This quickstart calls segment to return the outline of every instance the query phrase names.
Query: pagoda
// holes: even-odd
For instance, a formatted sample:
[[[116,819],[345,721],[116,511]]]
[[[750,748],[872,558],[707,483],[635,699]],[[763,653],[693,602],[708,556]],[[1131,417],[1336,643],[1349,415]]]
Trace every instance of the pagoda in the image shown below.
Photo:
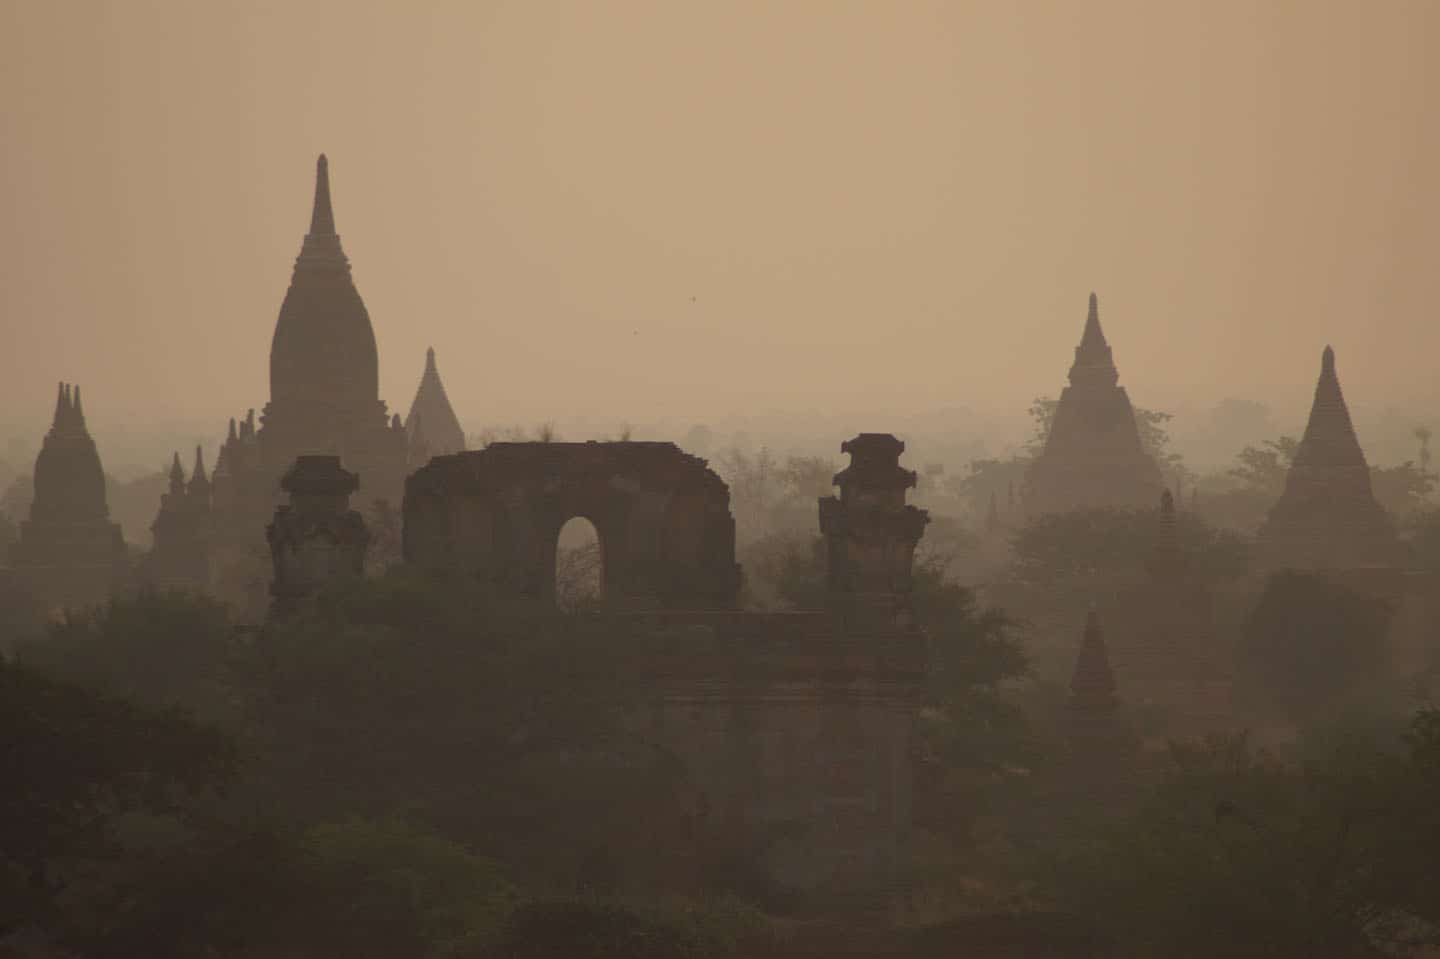
[[[1309,420],[1292,462],[1283,491],[1258,534],[1257,552],[1262,566],[1268,568],[1333,569],[1388,568],[1402,565],[1402,548],[1390,518],[1374,496],[1368,466],[1352,423],[1337,376],[1334,350],[1325,347]]]
[[[28,591],[52,611],[104,602],[128,575],[128,551],[118,524],[109,519],[104,473],[95,443],[87,430],[79,387],[61,383],[59,389],[52,425],[37,456],[34,473],[34,496],[28,518],[20,524],[18,541],[11,548],[11,562]]]
[[[1061,393],[1043,449],[1027,471],[1023,493],[1024,506],[1029,516],[1098,508],[1151,508],[1161,493],[1163,484],[1159,467],[1143,447],[1132,406],[1124,388],[1118,385],[1118,372],[1100,324],[1097,297],[1092,292],[1084,330],[1069,375],[1069,384]]]
[[[437,368],[434,348],[429,348],[427,352],[425,369],[409,412],[404,422],[413,461],[422,459],[416,452],[423,449],[426,462],[430,456],[451,454],[463,451],[465,447],[465,435],[446,393]]]

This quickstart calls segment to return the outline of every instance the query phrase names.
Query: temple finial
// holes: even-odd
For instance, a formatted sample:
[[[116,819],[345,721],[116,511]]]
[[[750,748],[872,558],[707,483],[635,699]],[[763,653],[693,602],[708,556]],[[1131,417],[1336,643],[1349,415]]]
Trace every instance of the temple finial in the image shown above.
[[[54,416],[52,424],[52,429],[61,426],[68,406],[66,392],[66,388],[64,382],[59,382],[57,390],[57,398]]]
[[[229,421],[228,429],[227,442],[231,442],[236,441],[238,437],[237,430],[237,423],[236,419],[232,417]]]
[[[436,366],[435,351],[433,347],[427,348],[426,373],[436,371]]]
[[[195,458],[194,467],[191,478],[193,483],[197,479],[202,482],[205,482],[207,478],[203,458],[203,450],[201,445],[197,444],[195,452]]]
[[[1322,354],[1322,373],[1335,373],[1335,355],[1332,347],[1327,345]]]
[[[172,464],[169,475],[170,491],[173,493],[177,492],[184,486],[184,478],[183,469],[178,454],[177,450],[173,456]]]
[[[1099,321],[1098,308],[1098,297],[1093,291],[1089,298],[1087,317],[1080,345],[1080,350],[1085,351],[1092,348],[1104,348],[1107,344]]]
[[[84,415],[79,384],[74,387],[72,406],[75,424],[79,428],[84,428]]]
[[[336,231],[330,194],[327,156],[321,153],[317,162],[316,183],[311,223],[309,233],[313,235],[334,235]]]

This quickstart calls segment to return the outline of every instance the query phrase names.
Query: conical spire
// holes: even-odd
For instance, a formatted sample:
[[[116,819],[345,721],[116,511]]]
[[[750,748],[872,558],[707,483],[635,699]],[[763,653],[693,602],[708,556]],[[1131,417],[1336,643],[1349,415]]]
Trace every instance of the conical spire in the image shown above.
[[[1088,614],[1082,642],[1077,658],[1071,685],[1071,705],[1075,708],[1093,712],[1108,711],[1116,706],[1116,686],[1097,612],[1092,608]]]
[[[57,389],[57,400],[52,425],[52,430],[61,428],[63,424],[68,406],[65,383],[59,382]]]
[[[73,414],[75,427],[83,430],[85,426],[84,414],[81,399],[80,387],[77,384],[74,388],[73,399]]]
[[[1075,359],[1069,375],[1072,384],[1095,382],[1112,387],[1118,380],[1118,373],[1114,365],[1112,353],[1103,332],[1098,315],[1098,297],[1092,292],[1089,299],[1087,317],[1080,342],[1075,351]]]
[[[1098,312],[1098,296],[1092,291],[1089,297],[1087,317],[1080,344],[1081,350],[1103,348],[1108,345],[1105,339],[1100,323]]]
[[[172,494],[177,494],[183,490],[185,480],[182,466],[178,454],[178,450],[174,454],[171,468],[169,474],[169,489]]]
[[[328,163],[326,156],[322,152],[317,159],[316,182],[310,229],[309,234],[313,236],[330,236],[336,233],[329,186]]]
[[[229,421],[227,439],[227,443],[234,442],[238,440],[237,431],[237,423],[236,419],[232,417]]]
[[[1294,461],[1295,466],[1338,466],[1365,467],[1366,463],[1338,380],[1334,350],[1327,345],[1322,354],[1321,370],[1316,386],[1312,408],[1305,432],[1297,449]]]
[[[188,488],[191,493],[207,493],[210,485],[206,473],[203,458],[203,451],[202,446],[197,444],[195,452],[195,462]]]
[[[439,374],[434,349],[428,348],[424,372],[405,422],[405,427],[411,438],[412,446],[416,442],[420,419],[423,413],[425,428],[424,442],[431,455],[444,455],[459,452],[464,449],[465,438],[463,430],[450,403]]]

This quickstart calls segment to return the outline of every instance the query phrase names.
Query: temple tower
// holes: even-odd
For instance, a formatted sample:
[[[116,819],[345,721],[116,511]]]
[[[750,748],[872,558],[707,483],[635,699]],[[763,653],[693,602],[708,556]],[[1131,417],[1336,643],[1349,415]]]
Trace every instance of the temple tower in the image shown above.
[[[1119,712],[1120,702],[1098,613],[1092,609],[1088,615],[1071,682],[1065,718],[1068,753],[1063,774],[1066,789],[1087,809],[1076,809],[1091,814],[1113,808],[1126,797],[1133,784],[1136,743]]]
[[[426,462],[430,456],[443,455],[464,451],[465,435],[449,400],[437,368],[434,348],[427,349],[426,366],[409,412],[404,423],[412,453],[412,461],[419,458],[416,451],[423,446]]]
[[[342,468],[339,457],[318,455],[300,456],[280,484],[289,496],[289,504],[280,506],[266,532],[272,555],[274,577],[271,589],[276,613],[288,612],[329,584],[361,580],[370,535],[360,514],[349,508],[349,498],[360,486],[359,476]]]
[[[259,433],[263,467],[273,494],[280,476],[298,456],[319,453],[342,456],[346,466],[361,475],[375,496],[399,504],[406,464],[404,438],[391,429],[390,419],[378,392],[378,354],[371,319],[352,279],[351,268],[335,228],[327,159],[323,154],[318,158],[312,215],[275,328],[270,357],[270,400],[262,413]]]
[[[1133,409],[1125,389],[1118,385],[1118,373],[1099,321],[1097,297],[1092,292],[1084,330],[1069,375],[1069,384],[1061,394],[1043,450],[1027,471],[1023,496],[1028,516],[1092,508],[1149,508],[1163,488],[1159,467],[1143,448]]]
[[[51,609],[102,603],[127,575],[128,555],[119,525],[109,520],[104,473],[95,443],[86,426],[79,387],[60,384],[53,422],[37,457],[34,474],[35,491],[28,520],[21,522],[18,541],[12,546],[11,561],[29,590]]]
[[[152,527],[154,545],[146,563],[146,578],[155,585],[169,588],[204,589],[210,587],[211,485],[206,475],[201,448],[197,446],[193,471],[187,485],[177,452],[171,467],[168,492],[163,494],[160,508]]]
[[[851,465],[832,478],[841,495],[819,498],[820,527],[827,544],[828,567],[827,584],[832,604],[841,609],[895,615],[909,606],[914,552],[929,519],[928,512],[906,504],[906,491],[916,485],[917,475],[897,463],[905,444],[890,434],[864,433],[842,443],[841,452],[851,454]]]
[[[1333,349],[1325,347],[1309,420],[1287,477],[1285,489],[1259,532],[1257,553],[1263,566],[1334,570],[1399,566],[1402,562],[1401,547],[1390,519],[1373,495],[1369,468],[1359,443],[1338,380]]]

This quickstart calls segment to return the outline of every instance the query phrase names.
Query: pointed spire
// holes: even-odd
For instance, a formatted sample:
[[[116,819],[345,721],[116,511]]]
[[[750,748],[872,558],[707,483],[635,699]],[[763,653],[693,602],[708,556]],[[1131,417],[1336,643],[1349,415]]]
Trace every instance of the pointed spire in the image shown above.
[[[404,422],[405,429],[410,433],[413,443],[417,432],[420,413],[424,413],[427,434],[424,438],[430,454],[441,455],[459,452],[464,449],[465,441],[464,433],[451,405],[439,374],[434,347],[427,349],[425,368],[414,399]]]
[[[1102,347],[1107,344],[1100,323],[1098,312],[1098,296],[1092,291],[1089,298],[1087,317],[1081,341],[1081,348],[1092,347]]]
[[[206,472],[203,457],[203,449],[201,445],[197,444],[195,452],[195,461],[191,479],[192,483],[197,480],[203,483],[207,481]]]
[[[51,430],[61,428],[68,407],[65,383],[59,382],[57,390],[57,400]]]
[[[1086,624],[1071,684],[1071,707],[1092,712],[1109,712],[1117,705],[1115,682],[1097,612],[1093,608],[1088,612]]]
[[[172,494],[176,494],[183,490],[184,486],[184,474],[178,454],[178,450],[174,454],[172,463],[169,474],[169,489]]]
[[[74,424],[77,428],[84,429],[85,425],[83,409],[81,398],[80,388],[77,384],[74,388],[73,399],[73,408]]]
[[[1069,374],[1072,385],[1084,381],[1113,386],[1118,380],[1118,373],[1115,368],[1111,349],[1107,342],[1100,324],[1098,309],[1098,297],[1092,292],[1089,299],[1087,317],[1079,345],[1075,349],[1075,359]]]
[[[1337,375],[1335,352],[1327,345],[1322,354],[1321,370],[1317,381],[1309,420],[1293,461],[1294,466],[1305,467],[1325,465],[1334,466],[1366,467],[1366,462],[1356,434]]]
[[[335,225],[329,187],[328,160],[322,152],[317,161],[316,182],[311,224],[309,231],[310,235],[319,236],[335,235]]]
[[[237,434],[237,423],[236,419],[232,417],[229,421],[227,439],[227,443],[234,442],[238,439]]]

